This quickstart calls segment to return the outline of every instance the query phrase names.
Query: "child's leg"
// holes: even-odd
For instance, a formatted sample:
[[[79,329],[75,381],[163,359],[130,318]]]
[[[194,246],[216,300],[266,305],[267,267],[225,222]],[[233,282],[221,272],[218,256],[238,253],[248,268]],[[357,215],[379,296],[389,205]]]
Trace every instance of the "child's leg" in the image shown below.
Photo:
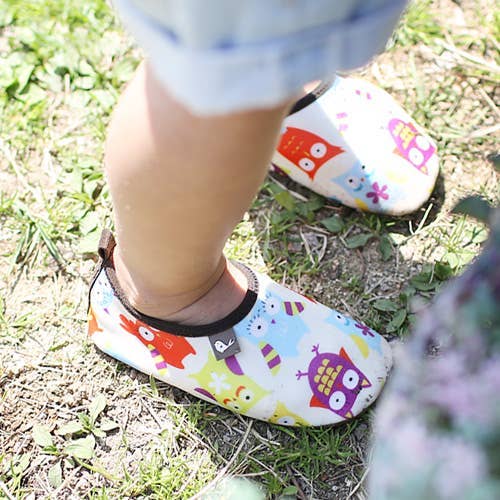
[[[241,302],[246,290],[246,281],[236,269],[226,266],[222,251],[227,238],[250,204],[266,174],[280,126],[288,106],[284,104],[268,110],[252,111],[216,117],[196,117],[171,98],[155,78],[147,65],[142,65],[124,93],[116,110],[110,127],[106,151],[106,169],[114,205],[118,244],[115,260],[119,280],[133,306],[147,315],[194,324],[208,322],[219,319],[232,310]],[[202,301],[186,309],[201,297]]]
[[[106,231],[99,249],[102,264],[90,288],[89,333],[96,345],[109,355],[203,399],[248,416],[286,425],[324,425],[352,418],[373,402],[381,391],[391,365],[391,349],[387,342],[370,328],[281,285],[241,264],[237,270],[226,264],[222,251],[228,236],[250,204],[267,171],[290,100],[306,82],[333,72],[338,67],[352,67],[366,60],[381,44],[400,12],[401,3],[394,0],[355,1],[346,0],[341,11],[336,4],[325,13],[325,2],[313,8],[306,2],[258,2],[236,7],[234,2],[174,2],[117,0],[125,21],[149,55],[157,80],[148,66],[142,66],[121,99],[110,128],[106,154],[106,166],[115,212],[118,246]],[[320,151],[312,147],[308,153],[318,159]],[[360,37],[370,38],[369,43],[359,43]],[[354,42],[353,50],[341,51]]]

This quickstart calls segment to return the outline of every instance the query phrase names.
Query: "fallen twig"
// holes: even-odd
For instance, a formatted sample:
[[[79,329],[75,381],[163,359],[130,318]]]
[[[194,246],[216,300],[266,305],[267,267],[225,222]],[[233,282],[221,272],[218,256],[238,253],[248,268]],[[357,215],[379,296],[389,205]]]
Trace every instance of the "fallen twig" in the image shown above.
[[[214,479],[203,488],[195,495],[190,500],[195,500],[203,498],[203,495],[208,491],[216,484],[221,480],[228,471],[240,453],[249,435],[254,421],[250,421],[247,428],[245,433],[238,447],[235,452],[231,458],[223,468],[217,475]]]
[[[367,467],[359,481],[354,488],[349,494],[346,499],[347,500],[348,500],[354,496],[354,495],[361,486],[366,478],[367,475],[370,469],[371,468]]]

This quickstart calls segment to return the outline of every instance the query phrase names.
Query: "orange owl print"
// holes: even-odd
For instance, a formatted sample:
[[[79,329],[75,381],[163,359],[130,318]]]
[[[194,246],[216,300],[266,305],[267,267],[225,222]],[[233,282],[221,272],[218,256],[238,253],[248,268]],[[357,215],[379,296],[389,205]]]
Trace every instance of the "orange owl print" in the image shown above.
[[[313,180],[318,171],[327,161],[344,152],[342,148],[331,144],[319,136],[309,131],[293,127],[287,127],[281,138],[278,148],[278,152],[304,172]]]
[[[102,328],[99,325],[92,307],[89,307],[88,316],[88,335],[91,337],[94,333],[99,332],[103,332]]]
[[[183,361],[188,354],[196,354],[195,349],[185,338],[152,328],[139,320],[131,320],[120,314],[121,326],[124,330],[138,338],[148,349],[156,364],[158,369],[165,369],[167,364],[182,369],[184,368]]]

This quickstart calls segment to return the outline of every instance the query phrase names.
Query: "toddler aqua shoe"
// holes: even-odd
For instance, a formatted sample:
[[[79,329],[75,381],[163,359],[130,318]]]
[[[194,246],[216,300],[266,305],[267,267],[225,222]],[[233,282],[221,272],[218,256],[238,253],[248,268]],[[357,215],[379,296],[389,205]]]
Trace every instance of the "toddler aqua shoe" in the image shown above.
[[[436,144],[386,92],[372,84],[358,79],[337,77],[334,81],[323,84],[297,102],[284,123],[279,143],[272,160],[274,168],[319,194],[348,206],[369,212],[397,215],[407,214],[416,210],[426,202],[432,193],[439,171],[439,163]]]
[[[100,263],[90,289],[88,330],[91,339],[103,352],[137,369],[200,398],[246,416],[278,424],[293,426],[315,426],[340,423],[356,416],[373,403],[381,391],[392,365],[391,348],[384,338],[366,326],[283,286],[241,264],[236,264],[248,279],[248,290],[242,303],[226,317],[214,323],[198,326],[187,326],[143,315],[129,304],[118,284],[113,264],[114,239],[109,231],[104,231],[99,247]]]

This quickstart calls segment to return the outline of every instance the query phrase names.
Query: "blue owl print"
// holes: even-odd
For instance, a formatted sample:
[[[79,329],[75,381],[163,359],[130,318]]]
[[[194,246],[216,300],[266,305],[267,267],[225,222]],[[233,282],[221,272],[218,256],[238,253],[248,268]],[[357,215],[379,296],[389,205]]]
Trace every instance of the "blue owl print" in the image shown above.
[[[346,334],[352,334],[354,329],[353,326],[353,320],[350,318],[334,310],[332,310],[330,314],[326,319],[327,323],[331,324],[341,331]]]
[[[354,341],[362,353],[367,357],[369,353],[369,349],[373,349],[382,355],[381,343],[381,339],[380,335],[372,330],[368,327],[334,310],[333,309],[326,322],[332,325],[345,334],[351,336]]]
[[[307,306],[306,301],[284,301],[278,296],[271,293],[266,293],[265,299],[260,302],[255,313],[234,328],[239,334],[248,339],[259,347],[273,375],[278,372],[282,357],[292,357],[298,355],[297,344],[308,329],[301,317],[301,313]]]
[[[369,171],[367,166],[364,165],[357,161],[348,171],[341,175],[331,179],[332,182],[340,186],[350,195],[354,198],[363,198],[368,192],[372,190],[372,185],[371,178],[373,170]]]
[[[382,355],[381,338],[380,334],[379,334],[363,324],[358,322],[354,322],[354,326],[356,331],[353,334],[362,339],[368,344],[371,349],[375,350]]]
[[[114,294],[110,284],[101,274],[98,278],[94,287],[95,302],[101,307],[103,311],[109,314],[109,308],[114,298]]]

